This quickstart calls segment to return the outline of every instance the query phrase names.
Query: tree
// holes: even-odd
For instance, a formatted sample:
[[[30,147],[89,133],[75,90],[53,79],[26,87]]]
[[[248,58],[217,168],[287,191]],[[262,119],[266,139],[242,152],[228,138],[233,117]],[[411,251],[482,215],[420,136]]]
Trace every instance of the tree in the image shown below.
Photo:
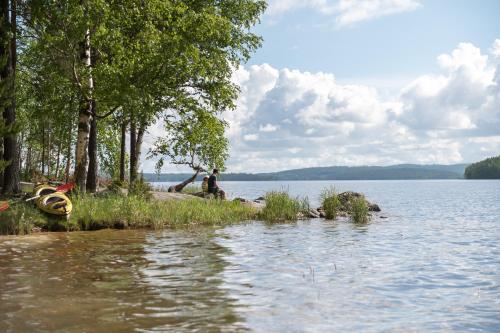
[[[249,31],[265,8],[265,1],[241,0],[183,0],[179,1],[159,0],[135,0],[113,1],[89,0],[68,0],[52,1],[26,0],[22,26],[24,42],[21,55],[22,89],[22,115],[24,128],[28,129],[22,136],[24,167],[26,174],[40,170],[45,177],[61,177],[63,166],[67,178],[70,168],[74,165],[76,181],[80,190],[96,191],[99,168],[108,175],[118,174],[111,169],[120,165],[120,178],[125,179],[125,140],[127,128],[130,132],[130,181],[134,181],[138,173],[142,141],[148,127],[159,119],[177,125],[179,121],[189,119],[187,115],[197,113],[196,122],[204,121],[202,115],[209,119],[218,119],[222,112],[233,108],[238,90],[231,80],[233,70],[260,45],[261,39]]]
[[[160,171],[165,162],[166,157],[170,163],[177,165],[184,165],[190,167],[195,172],[194,175],[183,182],[171,188],[171,191],[180,192],[188,184],[194,181],[200,172],[203,172],[213,168],[224,169],[225,161],[228,156],[228,141],[224,134],[226,123],[211,114],[201,110],[196,110],[191,112],[182,113],[180,118],[165,123],[165,136],[157,140],[150,154],[151,157],[160,157],[156,165],[158,173]]]
[[[468,166],[465,170],[464,176],[468,179],[500,179],[500,156],[488,158],[479,162],[474,163]]]
[[[17,46],[16,42],[17,28],[17,0],[1,0],[0,17],[0,62],[2,66],[0,70],[0,78],[2,94],[0,105],[2,109],[4,133],[3,140],[3,154],[2,159],[5,161],[3,167],[3,194],[11,194],[20,192],[19,157],[19,152],[17,142],[16,113],[15,84],[15,78],[17,57]]]

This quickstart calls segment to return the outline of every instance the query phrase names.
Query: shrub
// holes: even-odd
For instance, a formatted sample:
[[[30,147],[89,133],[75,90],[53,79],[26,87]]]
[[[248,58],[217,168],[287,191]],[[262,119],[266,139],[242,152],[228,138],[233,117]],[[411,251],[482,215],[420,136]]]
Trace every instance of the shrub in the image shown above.
[[[129,189],[129,195],[141,198],[148,200],[152,198],[152,196],[151,192],[153,189],[150,184],[145,181],[143,176],[141,173],[141,177],[137,180],[130,184]]]
[[[351,200],[351,220],[356,223],[365,223],[369,220],[369,216],[368,207],[366,203],[365,198],[361,196],[362,197],[353,197]]]
[[[322,203],[322,207],[326,218],[332,220],[336,219],[341,203],[334,187],[329,187],[331,188],[324,189],[321,194],[320,197]]]
[[[307,198],[299,199],[301,198],[291,198],[287,192],[283,191],[274,191],[266,193],[265,198],[266,206],[259,215],[259,217],[266,221],[274,222],[279,221],[292,221],[297,220],[299,213],[306,213],[309,209],[309,203]]]

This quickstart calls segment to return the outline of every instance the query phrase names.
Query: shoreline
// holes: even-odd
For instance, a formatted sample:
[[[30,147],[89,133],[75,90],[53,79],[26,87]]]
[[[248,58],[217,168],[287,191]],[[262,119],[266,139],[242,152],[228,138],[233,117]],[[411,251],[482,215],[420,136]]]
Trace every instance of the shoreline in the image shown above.
[[[340,199],[336,212],[332,215],[322,208],[311,208],[307,199],[292,198],[285,192],[268,192],[265,196],[252,200],[237,198],[230,200],[220,200],[200,197],[201,193],[176,193],[156,191],[145,192],[143,196],[129,195],[127,189],[121,189],[117,192],[106,190],[93,195],[72,196],[73,210],[67,218],[52,216],[37,209],[32,203],[20,202],[11,206],[7,211],[1,212],[0,227],[0,235],[18,235],[59,231],[89,231],[105,229],[136,229],[153,230],[185,228],[207,225],[214,226],[222,226],[250,221],[275,222],[288,222],[307,219],[326,218],[333,220],[337,217],[351,217],[356,216],[350,206],[351,200],[360,199],[364,207],[359,223],[368,221],[372,212],[380,212],[380,207],[365,200],[362,194],[351,192],[345,192],[338,195]]]

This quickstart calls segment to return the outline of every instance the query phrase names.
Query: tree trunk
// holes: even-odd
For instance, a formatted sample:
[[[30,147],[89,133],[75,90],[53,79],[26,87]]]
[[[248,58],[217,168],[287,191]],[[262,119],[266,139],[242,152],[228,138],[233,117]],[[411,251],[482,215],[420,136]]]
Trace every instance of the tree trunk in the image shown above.
[[[0,164],[3,162],[3,137],[0,136]],[[3,181],[4,179],[2,165],[0,165],[0,184],[0,189],[3,188]],[[1,98],[0,100],[1,102]]]
[[[97,154],[97,121],[96,116],[92,117],[90,131],[88,152],[89,156],[89,167],[88,171],[86,188],[88,192],[93,193],[97,192],[97,179],[98,175]],[[95,107],[96,105],[94,100],[92,108],[95,116],[96,111]]]
[[[71,155],[72,139],[72,135],[73,125],[74,124],[70,123],[68,139],[67,146],[66,157],[65,176],[65,182],[67,183],[69,182],[71,162]]]
[[[47,168],[47,179],[50,180],[51,178],[51,144],[52,146],[51,137],[51,125],[49,120],[49,123],[47,135],[47,164],[46,162]]]
[[[191,177],[187,179],[181,183],[174,186],[170,186],[168,189],[168,192],[183,192],[181,191],[185,188],[184,187],[191,183],[193,183],[200,172],[200,169],[198,169],[195,174]]]
[[[57,156],[55,172],[55,179],[58,180],[59,180],[60,168],[60,161],[62,146],[62,141],[60,138],[58,143],[57,150]]]
[[[25,177],[28,178],[28,182],[31,175],[32,163],[32,148],[31,144],[28,144],[28,148],[27,152],[25,170]]]
[[[92,104],[90,100],[93,88],[93,80],[91,74],[89,74],[88,83],[88,97],[83,96],[82,104],[79,111],[77,140],[75,164],[75,181],[78,188],[81,192],[85,192],[86,188],[87,175],[88,171],[88,148],[90,132],[90,126],[92,119]],[[82,58],[84,65],[90,69],[91,67],[91,53],[90,30],[87,30],[85,35],[84,50]]]
[[[136,153],[135,159],[136,167],[135,165],[136,173],[140,172],[139,171],[140,160],[142,149],[142,145],[145,132],[146,128],[146,124],[142,123],[141,123],[138,130],[136,140],[135,155]]]
[[[125,181],[125,165],[126,145],[126,133],[127,125],[125,119],[122,120],[121,129],[121,139],[120,160],[120,181],[123,182]]]
[[[16,1],[11,1],[10,27],[11,38],[4,45],[4,54],[8,55],[8,60],[2,78],[6,80],[7,86],[7,104],[4,110],[3,115],[6,126],[13,126],[16,120],[15,109],[16,109],[15,92],[15,78],[17,49],[16,46],[16,24],[17,14]],[[20,183],[17,134],[13,131],[10,131],[4,138],[4,160],[10,161],[4,172],[3,194],[15,194],[20,192]],[[9,4],[9,0],[2,0],[2,13],[1,18],[5,20],[4,22],[9,22],[8,20]]]
[[[136,155],[137,133],[136,124],[132,116],[131,115],[130,126],[130,171],[129,180],[131,184],[137,179],[137,168]]]

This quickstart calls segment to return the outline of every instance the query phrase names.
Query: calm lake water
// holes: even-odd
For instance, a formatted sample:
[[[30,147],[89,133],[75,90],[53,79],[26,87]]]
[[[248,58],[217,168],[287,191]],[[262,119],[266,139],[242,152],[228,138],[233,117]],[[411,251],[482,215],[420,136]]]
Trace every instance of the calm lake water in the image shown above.
[[[254,198],[269,190],[286,188],[294,195],[308,196],[311,202],[317,203],[320,189],[334,184],[338,191],[351,190],[364,192],[369,199],[379,204],[386,219],[377,216],[367,225],[355,225],[345,220],[334,221],[314,220],[276,225],[254,222],[229,227],[157,232],[127,231],[105,231],[81,233],[57,233],[19,237],[0,237],[0,332],[125,332],[129,331],[218,332],[250,331],[261,332],[389,332],[467,331],[500,332],[500,181],[447,180],[443,181],[350,181],[328,182],[232,182],[220,183],[230,195]]]

